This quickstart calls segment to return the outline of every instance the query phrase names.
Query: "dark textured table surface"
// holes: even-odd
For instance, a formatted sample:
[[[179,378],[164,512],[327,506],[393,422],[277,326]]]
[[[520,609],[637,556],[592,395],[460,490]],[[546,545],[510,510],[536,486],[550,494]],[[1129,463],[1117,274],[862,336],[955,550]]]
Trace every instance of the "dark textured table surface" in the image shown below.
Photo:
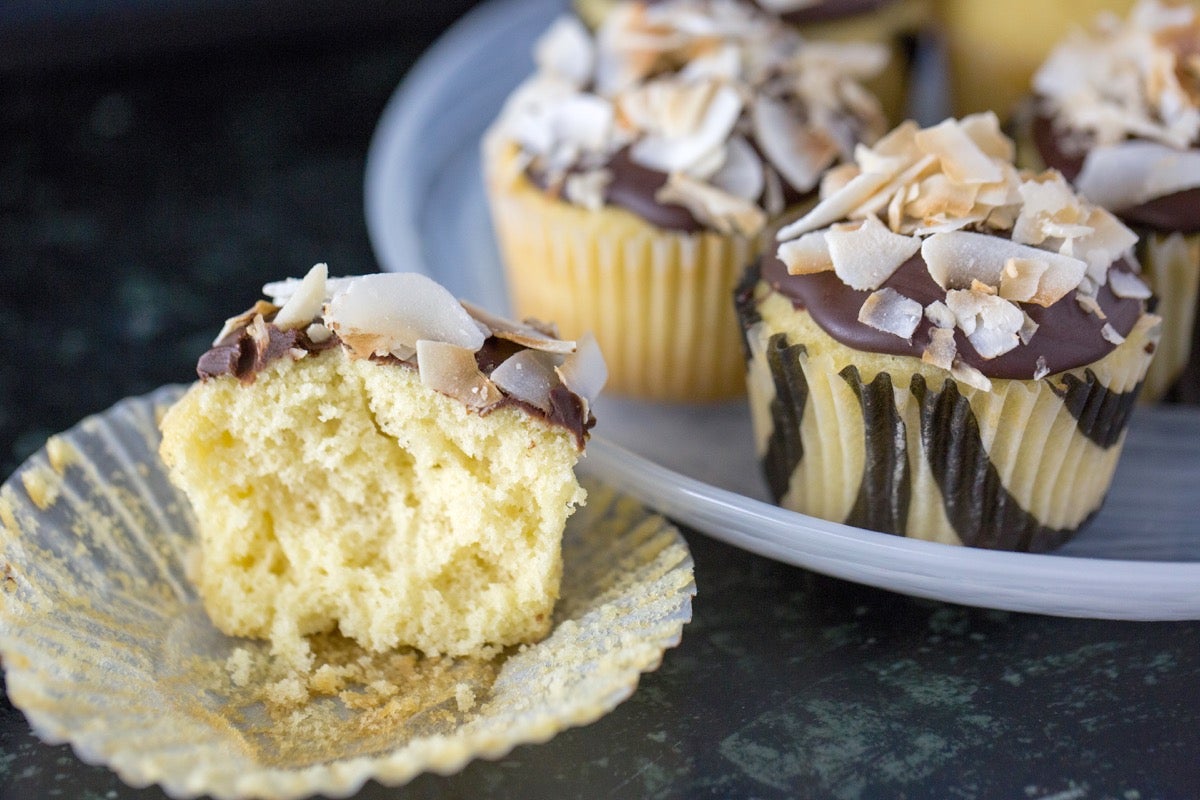
[[[0,74],[0,328],[7,343],[0,361],[0,475],[6,476],[48,437],[123,397],[191,378],[195,358],[228,311],[248,305],[264,282],[326,260],[341,274],[375,269],[363,219],[362,176],[368,141],[385,101],[420,52],[461,8],[446,6],[434,20],[379,15],[364,2],[338,17],[335,35],[314,36],[315,25],[265,26],[253,37],[227,35],[218,19],[204,18],[199,42],[178,35],[147,43],[131,34],[113,51],[73,29],[67,46],[7,50]],[[422,776],[400,790],[368,784],[361,797],[637,797],[1030,798],[1143,800],[1200,796],[1200,623],[1138,623],[1065,619],[973,609],[914,599],[839,581],[760,558],[689,531],[699,591],[683,641],[627,702],[599,721],[493,762],[476,762],[454,777]],[[0,799],[161,797],[157,788],[130,789],[104,767],[83,765],[67,746],[44,746],[32,735],[20,711],[0,702]],[[47,31],[26,25],[0,43],[21,42]]]

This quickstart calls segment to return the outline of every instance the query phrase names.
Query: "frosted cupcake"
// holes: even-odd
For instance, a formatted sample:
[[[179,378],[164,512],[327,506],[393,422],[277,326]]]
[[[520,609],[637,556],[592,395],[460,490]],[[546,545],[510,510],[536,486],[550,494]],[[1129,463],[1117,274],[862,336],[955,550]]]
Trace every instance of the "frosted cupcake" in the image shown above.
[[[624,395],[663,400],[710,400],[740,395],[744,390],[737,326],[727,299],[741,271],[755,256],[767,220],[810,199],[825,169],[851,156],[857,143],[874,141],[886,127],[877,101],[857,81],[884,68],[886,52],[874,45],[804,44],[794,31],[744,5],[716,2],[669,2],[648,7],[629,3],[614,10],[594,37],[574,18],[559,19],[537,44],[538,72],[517,89],[484,141],[484,161],[490,206],[516,315],[555,319],[568,337],[593,330],[610,367],[610,389]]]
[[[272,298],[231,319],[198,365],[199,381],[164,415],[160,455],[195,511],[199,538],[196,585],[211,621],[226,634],[269,639],[277,656],[302,666],[309,657],[305,636],[336,629],[373,653],[407,645],[432,655],[483,655],[493,648],[538,640],[549,631],[561,575],[561,540],[566,519],[586,495],[572,472],[593,423],[589,405],[605,379],[603,361],[591,340],[561,341],[551,329],[504,320],[460,301],[419,273],[394,273],[329,280],[320,264],[303,279],[266,286]]]
[[[780,504],[804,513],[889,533],[977,547],[1042,551],[1062,544],[1100,508],[1121,450],[1129,416],[1157,341],[1160,320],[1145,310],[1149,291],[1133,270],[1129,255],[1137,237],[1111,214],[1080,199],[1057,173],[1021,174],[1012,165],[1013,148],[992,114],[947,121],[924,131],[907,122],[826,179],[819,204],[779,232],[779,246],[748,272],[737,298],[747,346],[749,398],[757,447],[771,491]]]
[[[1196,331],[1197,285],[1200,280],[1200,61],[1200,20],[1193,6],[1143,2],[1124,20],[1102,16],[1088,31],[1077,30],[1055,49],[1033,78],[1034,101],[1023,124],[1022,160],[1033,166],[1056,167],[1090,200],[1111,210],[1140,234],[1137,256],[1158,301],[1155,311],[1163,317],[1163,337],[1144,390],[1148,398],[1161,398],[1176,384],[1174,396],[1200,402],[1197,367],[1192,363],[1187,381],[1178,381],[1192,354]]]
[[[794,27],[807,39],[842,42],[875,42],[886,48],[890,54],[889,67],[870,80],[869,87],[880,99],[888,119],[895,124],[905,117],[913,55],[917,36],[928,27],[932,16],[932,1],[926,0],[746,0],[747,4],[756,6]],[[574,6],[583,20],[593,28],[598,28],[616,6],[625,0],[576,0]]]

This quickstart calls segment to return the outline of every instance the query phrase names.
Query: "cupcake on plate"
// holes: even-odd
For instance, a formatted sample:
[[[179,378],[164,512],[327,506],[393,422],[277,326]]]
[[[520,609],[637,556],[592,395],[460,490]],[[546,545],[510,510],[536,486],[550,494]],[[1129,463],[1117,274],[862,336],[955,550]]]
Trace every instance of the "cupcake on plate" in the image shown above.
[[[549,29],[536,46],[537,72],[514,92],[484,140],[485,181],[512,301],[518,316],[554,319],[568,337],[593,330],[610,367],[610,390],[629,396],[675,401],[729,398],[745,392],[737,326],[727,299],[742,269],[755,258],[766,223],[786,209],[811,201],[824,170],[851,156],[857,143],[874,141],[886,128],[878,102],[857,81],[883,69],[887,54],[876,45],[808,43],[776,20],[737,2],[693,2],[619,5],[594,36],[576,19],[564,16]]]
[[[1134,0],[1010,0],[1006,2],[984,2],[980,0],[935,0],[935,13],[949,67],[949,83],[953,112],[959,116],[989,110],[1006,118],[1024,96],[1031,76],[1056,42],[1072,28],[1102,12],[1125,13]]]
[[[1079,198],[1057,172],[1019,173],[1012,163],[1013,146],[991,113],[942,122],[926,130],[905,122],[871,148],[860,148],[854,165],[830,173],[816,207],[778,232],[779,245],[749,270],[736,298],[748,357],[749,399],[757,447],[770,489],[779,503],[797,511],[878,531],[976,547],[1044,551],[1063,543],[1100,508],[1124,441],[1126,424],[1157,341],[1161,320],[1145,310],[1149,292],[1128,259],[1137,237],[1112,214]]]
[[[807,39],[843,42],[875,42],[886,48],[890,54],[889,67],[868,81],[868,87],[880,100],[890,122],[897,123],[905,117],[913,56],[918,35],[928,28],[932,15],[932,0],[743,0],[746,4],[755,6],[794,27]],[[592,28],[599,28],[612,10],[626,0],[576,0],[573,4],[582,19]],[[651,4],[661,0],[647,0]]]
[[[1019,121],[1022,161],[1039,169],[1043,165],[1058,169],[1090,200],[1113,211],[1140,235],[1137,257],[1157,300],[1156,312],[1163,317],[1163,337],[1146,381],[1145,396],[1152,399],[1168,396],[1200,402],[1200,372],[1192,354],[1196,337],[1197,287],[1200,277],[1200,59],[1200,17],[1192,6],[1142,2],[1123,20],[1112,16],[1100,17],[1089,30],[1078,29],[1058,45],[1033,78],[1034,97]],[[1186,366],[1190,374],[1180,381]]]

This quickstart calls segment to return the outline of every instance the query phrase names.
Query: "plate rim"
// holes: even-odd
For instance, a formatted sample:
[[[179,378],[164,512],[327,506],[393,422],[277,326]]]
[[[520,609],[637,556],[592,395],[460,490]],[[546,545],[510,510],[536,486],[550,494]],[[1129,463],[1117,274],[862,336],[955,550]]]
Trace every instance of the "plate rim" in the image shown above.
[[[1065,616],[1134,620],[1200,620],[1200,561],[1141,560],[1011,552],[953,546],[870,531],[805,515],[702,481],[652,461],[598,435],[593,436],[581,467],[668,517],[719,540],[775,560],[849,580],[918,597],[998,609]],[[556,1],[486,0],[447,31],[419,60],[392,95],[374,133],[366,162],[365,197],[368,232],[380,263],[387,269],[398,263],[417,265],[427,273],[437,275],[422,259],[421,233],[415,212],[416,180],[394,185],[395,165],[411,155],[429,111],[422,105],[438,101],[437,91],[449,83],[454,66],[468,63],[498,37],[561,6]],[[402,226],[396,224],[397,208],[407,215]],[[1078,594],[1081,583],[1092,588],[1090,596]],[[868,558],[887,562],[886,570]],[[740,524],[730,527],[731,512]]]

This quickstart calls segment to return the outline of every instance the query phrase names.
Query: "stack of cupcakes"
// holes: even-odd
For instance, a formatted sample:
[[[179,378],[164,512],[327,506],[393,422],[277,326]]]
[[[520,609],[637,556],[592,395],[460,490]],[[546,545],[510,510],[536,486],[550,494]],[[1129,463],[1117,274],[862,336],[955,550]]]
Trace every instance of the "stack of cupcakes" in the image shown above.
[[[593,330],[610,366],[610,390],[623,395],[659,400],[700,401],[744,394],[743,362],[730,295],[742,270],[757,254],[765,226],[784,211],[811,202],[825,169],[851,157],[857,144],[874,142],[888,127],[878,102],[859,82],[884,70],[888,53],[877,45],[806,42],[790,27],[746,4],[718,0],[624,4],[615,7],[595,34],[570,16],[557,21],[536,45],[537,72],[514,93],[484,141],[484,166],[490,205],[516,314],[558,320],[566,336]]]
[[[1152,1],[1140,3],[1126,19],[1101,16],[1089,30],[1079,29],[1060,43],[1034,76],[1032,101],[1019,121],[1022,161],[1033,167],[1049,166],[1058,170],[1086,197],[1116,213],[1140,235],[1137,257],[1158,300],[1156,310],[1164,319],[1164,335],[1146,382],[1145,395],[1152,399],[1166,397],[1188,364],[1196,332],[1197,287],[1200,278],[1200,17],[1191,5],[1168,5]],[[1194,369],[1175,389],[1176,398],[1197,400]]]
[[[1112,214],[1079,198],[1056,172],[1020,174],[1013,165],[1013,145],[990,112],[924,129],[905,122],[824,183],[819,204],[777,233],[781,244],[749,272],[738,299],[749,362],[750,405],[759,454],[776,501],[793,510],[880,531],[979,547],[1040,551],[1061,545],[1099,509],[1112,478],[1129,416],[1158,339],[1160,318],[1145,311],[1149,292],[1127,258],[1137,237]]]

